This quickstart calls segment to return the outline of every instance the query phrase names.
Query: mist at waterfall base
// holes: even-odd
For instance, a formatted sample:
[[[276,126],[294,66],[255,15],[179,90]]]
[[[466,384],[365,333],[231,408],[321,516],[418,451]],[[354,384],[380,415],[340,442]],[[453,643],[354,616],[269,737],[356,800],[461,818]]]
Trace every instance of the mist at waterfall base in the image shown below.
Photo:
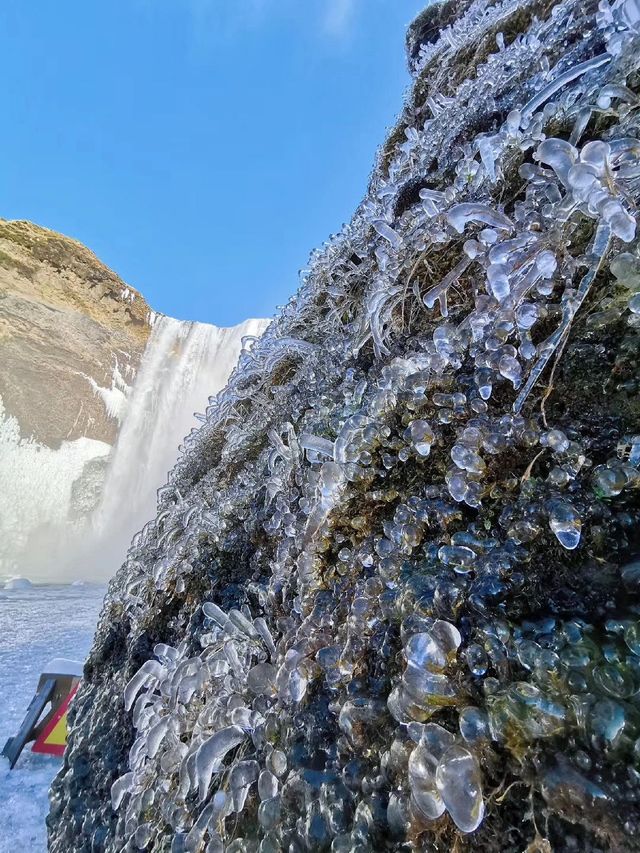
[[[178,456],[178,449],[184,438],[198,423],[194,414],[205,410],[209,398],[223,388],[239,357],[243,339],[260,335],[268,323],[262,320],[248,320],[236,327],[222,328],[207,324],[179,321],[163,315],[157,315],[136,378],[129,393],[117,440],[109,454],[98,504],[88,517],[78,520],[70,510],[71,483],[60,489],[61,466],[52,463],[49,468],[54,481],[42,473],[42,466],[38,460],[39,478],[35,483],[25,462],[30,445],[23,442],[12,475],[16,480],[9,489],[18,493],[24,507],[23,518],[14,517],[14,524],[26,523],[26,518],[42,518],[43,524],[34,526],[14,563],[15,573],[39,582],[68,582],[76,579],[103,580],[111,576],[123,561],[132,538],[155,513],[158,488],[163,485]],[[95,442],[95,460],[105,455],[103,443]],[[49,458],[69,451],[64,446],[58,451],[49,451]],[[84,449],[88,440],[78,439]],[[41,450],[39,460],[48,458]]]

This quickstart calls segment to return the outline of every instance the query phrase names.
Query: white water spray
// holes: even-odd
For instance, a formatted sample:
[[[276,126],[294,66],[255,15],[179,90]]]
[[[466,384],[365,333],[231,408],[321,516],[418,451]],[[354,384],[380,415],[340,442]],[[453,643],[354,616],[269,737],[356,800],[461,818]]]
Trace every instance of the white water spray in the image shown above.
[[[0,533],[5,546],[0,552],[0,574],[18,572],[37,580],[102,579],[114,573],[123,561],[132,536],[155,514],[157,490],[163,485],[178,456],[178,446],[196,423],[193,412],[204,412],[209,398],[223,388],[238,359],[244,336],[261,336],[269,321],[251,319],[235,327],[221,328],[207,324],[180,321],[158,314],[131,391],[118,411],[121,428],[109,457],[99,503],[90,517],[80,521],[74,514],[71,498],[74,481],[84,473],[83,463],[108,452],[108,445],[82,438],[55,451],[20,438],[16,423],[0,414],[0,467],[6,501],[0,500]]]
[[[106,537],[120,548],[120,561],[124,559],[127,547],[134,533],[155,514],[157,489],[164,483],[177,458],[179,445],[195,424],[194,413],[204,411],[209,397],[223,388],[239,357],[243,337],[261,335],[268,321],[250,320],[232,328],[220,328],[208,324],[184,322],[160,315],[156,320],[128,404],[126,416],[115,446],[105,481],[102,501],[93,517],[93,525],[100,538]]]

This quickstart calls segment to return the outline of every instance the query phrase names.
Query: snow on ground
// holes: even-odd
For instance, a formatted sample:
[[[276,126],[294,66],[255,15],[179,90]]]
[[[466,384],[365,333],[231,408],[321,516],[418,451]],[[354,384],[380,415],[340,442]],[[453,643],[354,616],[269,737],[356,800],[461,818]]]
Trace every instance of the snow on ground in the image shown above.
[[[36,687],[39,676],[46,664],[54,658],[66,658],[84,661],[91,644],[103,598],[106,591],[104,587],[87,584],[68,586],[34,586],[29,589],[0,589],[0,750],[8,738],[16,734]],[[27,744],[13,771],[9,771],[6,759],[0,757],[0,853],[46,853],[45,817],[48,811],[48,788],[61,763],[61,759],[32,753],[31,746]]]

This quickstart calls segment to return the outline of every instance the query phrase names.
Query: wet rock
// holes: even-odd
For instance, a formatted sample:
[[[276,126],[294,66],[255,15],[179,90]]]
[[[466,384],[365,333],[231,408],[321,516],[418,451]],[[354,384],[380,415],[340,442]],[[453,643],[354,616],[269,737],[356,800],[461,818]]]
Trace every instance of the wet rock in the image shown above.
[[[342,232],[313,254],[302,289],[240,363],[159,493],[159,514],[135,538],[127,561],[113,581],[74,716],[64,767],[52,788],[51,853],[86,849],[91,843],[84,821],[107,828],[101,849],[244,850],[635,850],[640,829],[638,575],[640,409],[636,401],[638,325],[631,299],[639,263],[635,220],[640,187],[638,6],[632,1],[435,4],[411,27],[408,52],[415,84],[399,123],[380,153],[365,202]],[[124,620],[123,650],[114,648],[113,624]],[[117,791],[116,808],[103,793]]]

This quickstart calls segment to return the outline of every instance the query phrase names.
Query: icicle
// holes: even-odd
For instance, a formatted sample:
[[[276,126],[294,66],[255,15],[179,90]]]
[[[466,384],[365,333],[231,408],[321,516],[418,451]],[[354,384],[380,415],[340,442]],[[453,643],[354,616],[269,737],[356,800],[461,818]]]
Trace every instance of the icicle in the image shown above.
[[[402,246],[402,241],[397,232],[393,229],[383,220],[378,219],[373,221],[373,226],[380,235],[390,243],[395,250],[397,250]]]
[[[566,301],[563,312],[562,322],[558,328],[541,346],[538,360],[532,368],[527,381],[513,404],[513,411],[518,414],[532,389],[543,371],[549,360],[569,330],[574,317],[584,301],[599,270],[609,246],[611,238],[611,227],[606,223],[600,223],[597,230],[590,255],[593,259],[592,265],[581,281],[579,288],[575,297]]]
[[[569,69],[548,84],[522,108],[522,114],[524,120],[530,119],[534,112],[566,84],[592,70],[594,70],[611,61],[612,57],[609,53],[605,53],[592,58]]]
[[[427,308],[432,309],[436,301],[441,299],[442,313],[443,317],[447,317],[446,302],[446,293],[450,286],[456,283],[471,263],[471,259],[465,256],[445,277],[439,284],[432,288],[424,295],[423,300]]]
[[[509,218],[485,204],[477,203],[460,203],[450,208],[446,215],[448,223],[459,233],[463,233],[467,223],[471,221],[483,223],[492,227],[509,231],[513,228],[513,224]]]
[[[244,741],[246,737],[245,732],[237,726],[231,726],[223,729],[204,741],[197,751],[195,761],[195,769],[199,794],[199,798],[201,802],[205,800],[213,773],[219,771],[226,753]]]
[[[320,455],[329,456],[327,457],[333,458],[334,448],[334,442],[328,440],[308,433],[302,433],[299,437],[300,446],[304,449]]]

